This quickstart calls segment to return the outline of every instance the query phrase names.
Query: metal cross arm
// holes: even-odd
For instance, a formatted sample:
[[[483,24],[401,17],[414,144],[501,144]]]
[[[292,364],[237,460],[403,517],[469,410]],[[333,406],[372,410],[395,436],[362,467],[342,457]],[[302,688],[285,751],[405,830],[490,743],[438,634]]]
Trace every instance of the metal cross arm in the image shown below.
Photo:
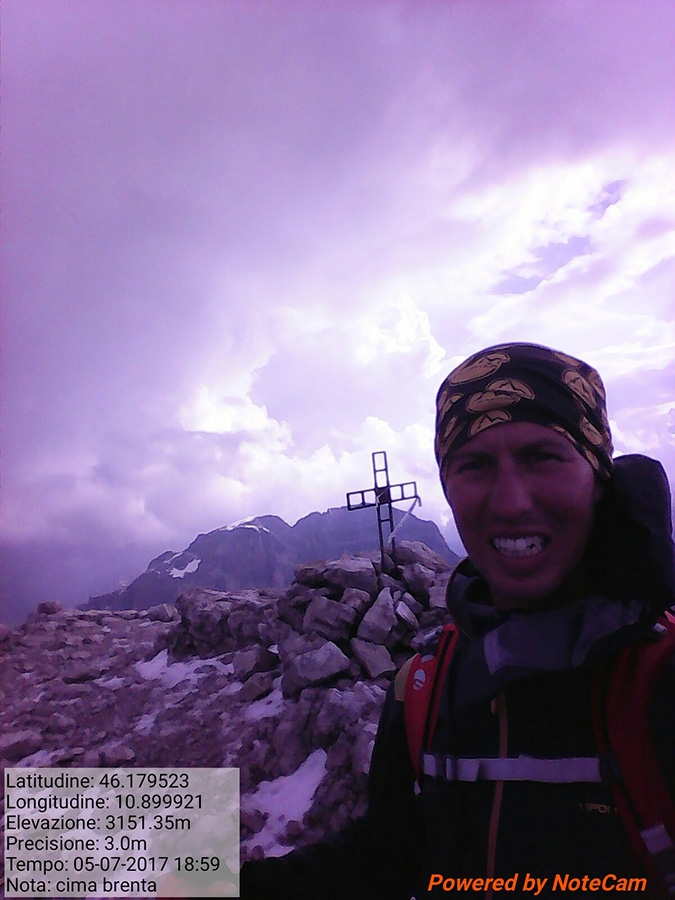
[[[406,500],[420,499],[417,493],[416,482],[412,481],[381,488],[372,488],[359,491],[353,491],[346,494],[348,510],[354,510],[364,508],[374,507],[380,504],[390,502],[394,503]]]

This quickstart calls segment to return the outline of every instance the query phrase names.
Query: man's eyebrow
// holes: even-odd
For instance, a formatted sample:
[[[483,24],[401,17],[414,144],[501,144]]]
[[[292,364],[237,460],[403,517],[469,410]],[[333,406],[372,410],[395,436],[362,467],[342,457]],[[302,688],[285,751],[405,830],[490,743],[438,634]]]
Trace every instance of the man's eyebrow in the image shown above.
[[[458,459],[481,458],[485,458],[494,455],[490,451],[484,450],[477,450],[470,448],[463,447],[453,453],[451,457],[451,462]]]
[[[523,445],[522,449],[542,449],[546,448],[557,449],[567,449],[568,445],[572,449],[574,449],[572,444],[566,439],[559,440],[554,437],[541,437],[528,442]]]
[[[513,452],[517,454],[540,450],[563,451],[568,449],[574,450],[573,444],[565,439],[560,441],[554,436],[550,437],[544,436],[533,439],[513,449]],[[480,450],[472,448],[468,446],[463,446],[452,453],[451,460],[456,460],[480,458],[486,458],[494,456],[494,452],[490,450]]]

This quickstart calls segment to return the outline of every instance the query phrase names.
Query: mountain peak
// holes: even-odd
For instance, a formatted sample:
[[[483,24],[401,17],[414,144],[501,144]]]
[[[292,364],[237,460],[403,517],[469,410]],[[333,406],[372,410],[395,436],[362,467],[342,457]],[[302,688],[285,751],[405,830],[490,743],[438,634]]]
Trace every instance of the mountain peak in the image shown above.
[[[125,588],[91,598],[84,608],[145,609],[160,603],[171,603],[186,589],[198,587],[221,591],[289,587],[296,566],[379,549],[376,510],[372,508],[350,512],[346,507],[334,507],[322,512],[315,511],[298,520],[293,527],[276,515],[251,516],[199,535],[182,551],[167,550],[152,560],[145,571]],[[452,566],[458,558],[446,545],[435,523],[409,515],[397,533],[397,538],[424,543]],[[394,521],[397,526],[405,515],[394,509]]]

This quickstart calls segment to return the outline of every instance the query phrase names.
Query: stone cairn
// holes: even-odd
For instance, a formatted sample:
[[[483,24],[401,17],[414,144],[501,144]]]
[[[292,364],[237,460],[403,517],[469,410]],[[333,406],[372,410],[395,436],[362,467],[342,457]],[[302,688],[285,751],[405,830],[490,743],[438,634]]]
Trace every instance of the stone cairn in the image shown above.
[[[428,633],[448,620],[444,597],[450,569],[445,561],[422,543],[399,541],[395,558],[363,555],[298,567],[290,590],[248,590],[230,593],[194,588],[181,595],[174,606],[163,604],[144,611],[64,610],[56,603],[43,603],[16,632],[0,627],[0,766],[237,766],[241,773],[242,860],[263,854],[256,837],[264,831],[267,815],[256,800],[260,784],[293,774],[317,749],[324,752],[325,771],[301,819],[288,818],[278,843],[291,849],[334,832],[365,810],[367,771],[385,692],[400,665],[417,650]]]

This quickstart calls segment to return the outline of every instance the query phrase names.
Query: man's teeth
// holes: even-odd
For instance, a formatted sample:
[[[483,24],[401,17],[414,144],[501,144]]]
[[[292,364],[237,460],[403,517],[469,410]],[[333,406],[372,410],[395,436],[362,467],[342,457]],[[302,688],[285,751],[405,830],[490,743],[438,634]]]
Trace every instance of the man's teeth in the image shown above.
[[[516,538],[499,537],[492,539],[493,546],[501,553],[507,556],[514,557],[522,557],[534,555],[539,553],[543,550],[544,544],[544,539],[540,536],[528,536]]]

